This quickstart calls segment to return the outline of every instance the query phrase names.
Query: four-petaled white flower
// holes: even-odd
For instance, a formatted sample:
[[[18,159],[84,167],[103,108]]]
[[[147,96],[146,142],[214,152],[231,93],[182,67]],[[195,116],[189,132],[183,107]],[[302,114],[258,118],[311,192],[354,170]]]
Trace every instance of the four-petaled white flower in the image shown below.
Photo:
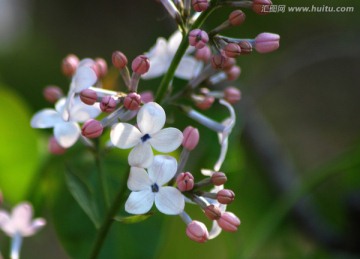
[[[12,211],[11,215],[7,212],[3,210],[0,210],[0,227],[8,236],[13,237],[16,235],[19,235],[23,237],[27,237],[35,234],[39,230],[46,225],[45,219],[39,218],[32,220],[33,212],[32,207],[28,202],[23,202],[14,207]]]
[[[63,98],[58,101],[55,105],[55,109],[44,109],[38,112],[32,117],[31,122],[31,126],[34,128],[54,128],[54,135],[58,143],[64,148],[68,148],[74,144],[78,139],[80,135],[81,131],[78,122],[82,123],[86,121],[91,118],[94,118],[99,115],[101,111],[98,104],[91,106],[82,103],[79,97],[74,97],[70,102],[69,109],[66,108],[67,102],[67,98]]]
[[[161,106],[154,102],[149,102],[142,106],[137,115],[137,124],[138,128],[128,123],[118,123],[113,126],[110,135],[111,141],[117,148],[126,149],[134,147],[129,154],[128,161],[131,166],[146,168],[150,166],[153,160],[153,152],[151,147],[160,152],[166,153],[171,152],[178,148],[181,144],[183,139],[183,135],[181,131],[175,128],[166,128],[162,129],[165,123],[166,117],[165,112]]]
[[[149,52],[145,54],[150,60],[150,68],[148,72],[141,77],[144,79],[149,79],[159,77],[167,72],[174,56],[179,46],[182,39],[182,35],[180,31],[177,31],[170,37],[168,42],[163,38],[158,38],[155,46],[151,48]],[[189,54],[194,51],[194,47],[189,47],[186,53],[181,60],[178,67],[175,72],[175,76],[179,78],[188,80],[192,78],[197,75],[200,71],[202,67],[202,63],[191,56]]]
[[[176,159],[170,156],[158,155],[154,157],[153,164],[146,170],[142,168],[135,167],[131,167],[131,169],[127,184],[129,189],[132,191],[125,205],[125,209],[128,213],[135,214],[143,214],[149,211],[153,205],[154,202],[159,211],[165,214],[171,215],[175,215],[179,214],[183,211],[185,202],[184,197],[179,190],[174,187],[168,186],[162,186],[173,178],[177,169],[177,163]]]

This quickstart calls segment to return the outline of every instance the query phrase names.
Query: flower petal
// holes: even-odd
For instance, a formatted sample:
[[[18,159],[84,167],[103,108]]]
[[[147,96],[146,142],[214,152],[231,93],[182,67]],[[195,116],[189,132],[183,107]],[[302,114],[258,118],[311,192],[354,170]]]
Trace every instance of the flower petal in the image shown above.
[[[158,151],[166,153],[171,152],[178,148],[181,144],[183,140],[183,135],[181,131],[175,128],[166,128],[161,130],[152,136],[149,140],[150,144]]]
[[[62,147],[67,148],[71,147],[78,139],[80,135],[80,128],[78,124],[73,122],[63,122],[55,125],[54,130],[54,135],[57,141]]]
[[[133,147],[138,144],[141,140],[142,135],[138,129],[132,125],[127,123],[118,123],[113,126],[111,130],[110,137],[112,143],[119,148],[123,149],[127,149]]]
[[[26,202],[25,202],[19,204],[15,207],[14,207],[12,211],[11,218],[12,223],[16,230],[20,232],[28,227],[31,223],[33,212],[32,205]]]
[[[182,40],[182,33],[178,30],[177,29],[170,37],[168,43],[168,52],[173,54],[174,56]]]
[[[158,57],[154,57],[149,59],[150,61],[150,67],[148,71],[148,72],[143,75],[142,76],[143,79],[150,79],[158,77],[164,74],[168,69],[170,65],[171,59],[166,56],[160,56]]]
[[[28,224],[28,227],[23,229],[21,232],[21,235],[25,237],[27,237],[33,235],[39,231],[42,228],[46,225],[46,220],[42,218],[38,218],[34,220],[33,220],[29,226]]]
[[[125,209],[128,213],[135,214],[143,214],[149,211],[153,205],[155,196],[151,189],[149,188],[150,189],[140,191],[138,192],[131,192],[125,204]]]
[[[175,158],[171,156],[160,155],[156,155],[158,156],[155,156],[152,164],[148,169],[149,178],[150,178],[153,183],[157,183],[160,187],[166,183],[172,179],[176,172],[177,168],[177,162]]]
[[[97,79],[97,77],[95,71],[91,68],[87,66],[82,66],[77,69],[76,73],[73,78],[74,87],[74,91],[77,93],[81,92],[83,90],[88,88],[96,83]]]
[[[130,153],[128,157],[128,162],[130,166],[145,168],[149,167],[151,164],[153,160],[153,152],[149,143],[145,142],[147,143],[140,143],[135,146]]]
[[[181,213],[184,209],[185,204],[184,197],[179,190],[173,187],[167,187],[160,187],[159,192],[155,193],[155,204],[159,211],[165,214],[172,215],[176,215]]]
[[[145,169],[137,167],[131,167],[129,177],[127,183],[128,188],[132,191],[140,191],[146,189],[148,189],[152,184],[152,183],[148,175],[145,170]]]
[[[30,123],[32,128],[51,128],[55,126],[55,124],[56,124],[63,121],[59,113],[57,112],[53,109],[43,109],[35,114],[32,118]]]
[[[166,117],[164,109],[158,104],[154,102],[149,102],[142,106],[142,107],[139,111],[137,117],[137,123],[140,130],[143,134],[147,133],[150,134],[155,133],[162,129],[165,123]]]
[[[10,219],[10,215],[5,211],[0,211],[0,227],[1,229],[3,225],[8,224],[8,223]]]
[[[100,108],[98,103],[97,103],[93,105],[88,105],[84,104],[78,97],[74,99],[72,106],[71,104],[70,113],[70,120],[73,121],[82,123],[92,118],[94,118],[98,116],[101,112]]]
[[[196,76],[200,72],[202,67],[202,63],[198,61],[194,58],[190,56],[184,56],[181,60],[177,69],[176,68],[175,76],[182,79],[188,80]]]

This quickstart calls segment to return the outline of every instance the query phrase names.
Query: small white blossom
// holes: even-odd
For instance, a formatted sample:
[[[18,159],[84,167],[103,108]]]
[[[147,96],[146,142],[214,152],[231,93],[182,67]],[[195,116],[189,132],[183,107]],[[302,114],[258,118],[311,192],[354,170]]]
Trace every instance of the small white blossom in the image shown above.
[[[132,191],[125,205],[125,209],[128,213],[135,214],[143,214],[149,211],[153,205],[154,202],[159,211],[165,214],[172,215],[180,214],[183,210],[185,204],[184,197],[179,190],[174,187],[168,186],[162,186],[173,178],[177,169],[177,163],[176,159],[170,156],[158,155],[154,157],[153,164],[146,170],[142,168],[135,167],[131,167],[129,178],[127,183],[130,190]]]
[[[145,54],[150,60],[150,68],[148,72],[141,77],[144,79],[150,79],[155,78],[161,76],[167,72],[172,61],[179,46],[182,39],[182,35],[180,31],[176,31],[169,39],[169,41],[161,37],[157,39],[156,45],[152,48],[151,48],[149,52]],[[193,57],[189,55],[194,49],[193,47],[189,47],[186,53],[181,60],[177,69],[175,72],[175,76],[182,79],[188,80],[192,78],[197,75],[200,71],[202,67],[202,62],[198,61]]]
[[[130,153],[128,159],[130,166],[133,166],[146,168],[151,165],[153,158],[153,152],[151,147],[160,152],[166,153],[171,152],[178,148],[181,145],[183,138],[182,132],[175,128],[166,128],[162,129],[165,123],[166,117],[165,112],[161,106],[154,102],[149,102],[142,106],[137,115],[137,124],[138,128],[128,123],[117,123],[112,127],[110,137],[114,146],[123,149],[133,148]]]

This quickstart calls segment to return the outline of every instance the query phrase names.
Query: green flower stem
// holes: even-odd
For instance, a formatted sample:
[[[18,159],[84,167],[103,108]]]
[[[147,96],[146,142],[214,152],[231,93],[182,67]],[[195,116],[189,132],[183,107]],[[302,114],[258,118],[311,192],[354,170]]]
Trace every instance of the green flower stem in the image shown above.
[[[201,26],[210,14],[218,7],[219,7],[217,4],[218,0],[212,0],[208,9],[201,13],[201,14],[198,18],[193,24],[184,36],[174,57],[171,63],[167,73],[164,76],[158,89],[155,102],[161,103],[163,100],[168,89],[170,83],[174,76],[176,70],[189,45],[188,40],[188,36],[190,31]]]
[[[109,231],[111,226],[114,221],[114,217],[115,217],[117,212],[124,202],[123,198],[126,192],[127,188],[126,189],[128,174],[126,174],[123,180],[123,183],[120,188],[107,214],[104,221],[101,226],[98,233],[95,241],[93,247],[91,254],[89,258],[93,259],[97,258],[101,250],[103,244]]]

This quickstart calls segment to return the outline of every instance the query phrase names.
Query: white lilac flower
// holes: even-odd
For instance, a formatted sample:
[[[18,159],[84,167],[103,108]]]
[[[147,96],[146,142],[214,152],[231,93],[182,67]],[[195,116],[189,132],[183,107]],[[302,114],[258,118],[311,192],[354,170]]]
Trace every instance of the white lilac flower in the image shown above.
[[[148,72],[141,77],[144,79],[150,79],[155,78],[161,76],[167,72],[174,56],[179,46],[182,39],[182,35],[180,31],[176,31],[169,39],[169,41],[163,38],[158,38],[155,46],[151,48],[149,52],[145,54],[150,60],[150,68]],[[191,56],[189,54],[194,51],[194,47],[190,47],[180,62],[175,74],[176,77],[187,80],[191,79],[199,73],[202,67],[202,63]]]
[[[34,115],[31,120],[31,126],[34,128],[54,128],[54,135],[57,141],[62,147],[67,148],[71,147],[78,139],[81,132],[80,128],[78,124],[86,121],[91,118],[94,118],[100,114],[101,110],[97,104],[92,106],[87,105],[81,102],[80,97],[73,97],[69,102],[69,108],[67,109],[66,107],[68,100],[67,98],[63,98],[58,101],[55,105],[55,109],[50,109],[48,108],[41,110]]]
[[[176,159],[170,156],[158,155],[154,157],[152,165],[146,170],[142,168],[135,167],[131,167],[131,169],[127,184],[129,189],[132,191],[125,205],[125,209],[128,213],[135,214],[143,214],[149,211],[155,202],[155,204],[159,211],[165,214],[171,215],[175,215],[179,214],[183,211],[185,202],[184,197],[179,190],[174,187],[168,186],[162,186],[173,178],[177,169],[177,163]]]
[[[160,105],[154,102],[149,102],[142,106],[137,115],[137,127],[127,123],[117,123],[112,127],[110,137],[114,146],[123,149],[133,148],[129,154],[128,161],[131,166],[146,168],[150,166],[153,160],[153,152],[151,147],[160,152],[166,153],[171,152],[178,148],[181,145],[183,138],[182,132],[175,128],[166,128],[162,129],[165,123],[166,119],[165,111],[163,109]]]

